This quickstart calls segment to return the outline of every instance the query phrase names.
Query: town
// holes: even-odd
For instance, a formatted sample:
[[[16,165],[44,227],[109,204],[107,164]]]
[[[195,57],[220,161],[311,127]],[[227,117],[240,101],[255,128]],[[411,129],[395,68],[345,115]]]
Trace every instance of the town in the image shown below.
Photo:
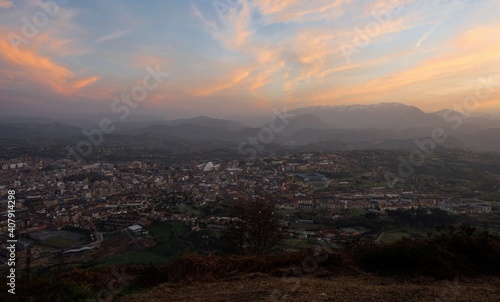
[[[311,153],[294,153],[251,160],[188,161],[170,165],[141,161],[107,162],[83,162],[26,157],[4,160],[0,163],[1,171],[0,196],[6,196],[9,190],[16,190],[15,224],[17,238],[16,255],[19,263],[29,262],[36,266],[46,266],[63,261],[92,262],[163,261],[188,249],[216,253],[226,251],[228,228],[234,218],[230,206],[239,200],[261,199],[273,204],[281,215],[280,224],[283,237],[279,244],[285,249],[322,245],[336,247],[353,238],[372,240],[393,241],[405,236],[424,236],[427,231],[440,224],[482,221],[485,229],[498,233],[494,219],[487,220],[497,214],[496,200],[462,197],[439,190],[430,190],[429,181],[437,188],[449,187],[451,179],[419,175],[425,182],[426,191],[418,188],[418,174],[414,182],[391,188],[386,181],[387,167],[381,163],[379,151],[358,151],[354,154],[349,152]],[[0,232],[7,235],[7,199],[1,202]],[[0,256],[7,257],[7,236],[2,234]]]

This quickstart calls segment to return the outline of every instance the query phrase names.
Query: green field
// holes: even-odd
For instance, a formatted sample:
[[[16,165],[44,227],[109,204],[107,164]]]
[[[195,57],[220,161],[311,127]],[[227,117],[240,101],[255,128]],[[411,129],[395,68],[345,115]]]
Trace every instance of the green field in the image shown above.
[[[153,252],[152,249],[141,251],[136,251],[129,254],[119,255],[110,257],[105,260],[105,264],[108,265],[131,264],[130,263],[140,264],[157,263],[168,263],[169,257],[168,255],[162,254],[158,252]]]
[[[310,231],[314,231],[325,228],[325,226],[320,224],[311,223],[303,222],[290,222],[289,228],[291,229],[302,230]]]
[[[477,214],[479,213],[470,214],[466,214],[471,217],[472,217],[476,220],[475,221],[474,225],[481,227],[480,228],[490,232],[500,234],[500,213],[496,212],[499,210],[496,206],[492,207],[495,212],[484,214],[486,213]]]
[[[412,228],[405,228],[399,230],[386,232],[380,237],[380,241],[383,242],[388,243],[396,241],[404,237],[410,238],[419,237],[426,237],[428,232],[424,229]]]
[[[287,248],[303,248],[307,241],[306,239],[282,239],[281,241],[280,239],[279,245],[284,247]]]
[[[152,224],[148,229],[149,233],[159,241],[157,245],[146,250],[139,250],[126,254],[113,256],[106,258],[104,263],[101,265],[134,263],[137,264],[160,263],[168,263],[175,259],[181,254],[191,249],[191,246],[181,238],[176,237],[182,237],[190,230],[189,227],[180,222],[161,223],[157,222]]]
[[[182,206],[184,207],[179,207],[179,209],[180,213],[189,215],[198,216],[196,217],[200,216],[201,212],[201,211],[190,206]]]
[[[76,241],[61,237],[53,237],[49,239],[44,241],[39,242],[41,243],[41,244],[57,248],[68,248],[82,243],[85,241]]]
[[[397,241],[403,237],[412,237],[408,233],[400,231],[393,231],[389,232],[385,232],[380,238],[380,241],[386,243]]]

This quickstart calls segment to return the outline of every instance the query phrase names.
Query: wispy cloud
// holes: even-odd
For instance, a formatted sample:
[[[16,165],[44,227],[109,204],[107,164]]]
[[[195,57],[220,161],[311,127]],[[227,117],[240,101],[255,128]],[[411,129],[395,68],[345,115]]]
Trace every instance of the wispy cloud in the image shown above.
[[[47,105],[54,99],[81,99],[84,105],[86,101],[110,99],[143,77],[144,66],[160,66],[174,75],[158,89],[144,105],[167,110],[168,105],[190,111],[210,109],[229,112],[287,103],[288,107],[391,101],[433,105],[445,107],[446,98],[459,98],[469,87],[466,79],[475,78],[478,73],[499,73],[500,64],[498,31],[500,27],[495,13],[500,7],[500,1],[492,0],[475,1],[459,0],[375,0],[365,1],[343,0],[214,0],[169,1],[153,0],[145,7],[135,1],[123,1],[119,8],[113,5],[88,5],[81,1],[68,5],[61,5],[58,14],[16,53],[11,50],[8,39],[0,39],[0,86],[14,92],[19,98],[43,91],[47,94]],[[0,0],[0,36],[6,37],[11,32],[23,37],[22,17],[31,18],[40,8],[36,1]],[[354,51],[350,61],[346,60],[343,41]],[[216,9],[214,3],[223,4]]]
[[[426,32],[421,37],[417,42],[414,47],[414,51],[421,47],[422,43],[442,25],[447,19],[450,15],[461,7],[463,6],[463,0],[453,0],[449,3],[445,3],[445,7],[437,7],[437,8],[439,12],[438,17],[436,17],[436,20],[430,29]]]
[[[314,21],[337,17],[343,15],[345,11],[342,6],[347,3],[351,2],[351,0],[318,0],[311,2],[299,0],[258,0],[252,3],[254,4],[256,10],[260,11],[264,16],[266,23],[287,22],[293,22]]]
[[[13,6],[13,3],[11,1],[7,0],[0,0],[0,8],[8,8]]]
[[[413,50],[416,50],[421,47],[422,43],[435,31],[439,24],[437,22],[432,28],[427,31],[417,42],[414,47]]]
[[[202,22],[206,30],[225,48],[232,53],[237,53],[254,63],[249,64],[250,72],[245,76],[244,81],[238,81],[238,87],[246,91],[263,97],[258,91],[270,85],[280,86],[283,93],[288,95],[311,80],[319,81],[332,74],[351,69],[344,66],[345,59],[338,42],[344,39],[355,47],[360,37],[360,30],[346,26],[338,21],[348,9],[360,5],[348,0],[306,2],[297,0],[258,0],[253,2],[242,1],[240,5],[228,7],[222,20],[211,20],[195,6],[193,6],[194,13]],[[369,38],[373,44],[387,35],[400,32],[414,26],[414,18],[391,16],[390,20],[379,25],[378,34]],[[297,23],[297,27],[284,28],[280,32],[280,39],[276,41],[260,34],[266,27],[283,23]],[[203,89],[205,94],[218,93],[233,86],[214,84],[214,88]],[[371,11],[388,10],[392,3],[378,3],[377,9],[372,8]],[[372,15],[368,15],[359,27],[374,21]],[[227,74],[242,74],[239,70],[242,66],[234,66],[234,70]],[[265,20],[263,24],[254,19],[256,15]],[[235,83],[230,78],[225,83]]]
[[[99,38],[94,42],[99,43],[116,39],[120,38],[127,34],[127,31],[117,30],[110,34]]]
[[[442,53],[437,52],[415,65],[400,69],[386,75],[380,75],[372,79],[362,80],[359,77],[356,83],[334,87],[336,89],[323,88],[309,94],[308,97],[318,104],[327,104],[331,102],[337,102],[358,100],[360,102],[371,103],[379,101],[404,101],[418,106],[422,104],[427,108],[438,110],[452,105],[458,100],[470,95],[476,87],[478,78],[485,75],[498,73],[496,67],[500,62],[500,45],[496,44],[498,40],[492,39],[494,32],[500,23],[493,23],[473,31],[469,31],[454,38],[441,42],[440,48],[448,50]],[[404,54],[397,57],[388,56],[386,61],[378,61],[375,66],[382,66],[391,61],[399,62]],[[359,73],[367,73],[369,69],[366,61]]]
[[[238,84],[242,81],[247,78],[251,71],[247,70],[242,70],[244,71],[240,71],[238,74],[232,75],[231,75],[229,79],[222,79],[222,81],[219,80],[218,83],[212,84],[209,88],[205,89],[199,89],[194,91],[194,95],[197,96],[205,96],[213,94],[213,93],[223,91],[233,87]]]
[[[219,25],[217,21],[207,19],[201,11],[195,6],[193,6],[194,13],[203,23],[205,27],[212,36],[212,37],[220,42],[229,49],[236,50],[246,46],[247,42],[255,34],[255,24],[252,23],[251,8],[248,2],[243,1],[240,6],[229,7],[223,18],[225,20],[217,20],[223,25]]]
[[[55,93],[64,95],[73,94],[79,90],[97,81],[100,77],[94,76],[87,78],[78,77],[68,68],[59,64],[52,58],[39,53],[35,50],[26,48],[18,50],[15,50],[10,44],[5,41],[0,41],[0,62],[3,66],[3,70],[0,73],[0,77],[4,75],[11,80],[18,83],[25,83],[27,89],[33,82],[52,89]]]

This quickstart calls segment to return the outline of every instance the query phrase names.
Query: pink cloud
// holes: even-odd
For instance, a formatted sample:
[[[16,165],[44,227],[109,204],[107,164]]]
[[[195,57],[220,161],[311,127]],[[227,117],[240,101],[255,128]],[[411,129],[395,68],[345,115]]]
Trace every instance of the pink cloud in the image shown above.
[[[5,0],[0,0],[0,8],[9,8],[13,6],[13,3],[11,1]]]

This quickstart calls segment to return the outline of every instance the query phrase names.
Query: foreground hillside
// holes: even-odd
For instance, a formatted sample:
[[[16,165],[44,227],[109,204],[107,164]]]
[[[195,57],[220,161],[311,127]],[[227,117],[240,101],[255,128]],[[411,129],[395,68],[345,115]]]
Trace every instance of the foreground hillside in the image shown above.
[[[425,279],[417,279],[410,281],[397,281],[393,279],[366,275],[362,276],[350,276],[323,278],[289,278],[285,279],[261,275],[250,275],[242,279],[222,282],[204,283],[182,286],[170,284],[162,284],[145,292],[123,297],[120,301],[127,302],[160,301],[291,301],[385,301],[500,301],[500,278],[466,279],[457,279],[453,281]]]
[[[188,253],[168,264],[126,265],[90,267],[79,267],[58,265],[47,271],[36,271],[27,270],[20,272],[15,297],[7,293],[7,283],[0,284],[0,301],[56,302],[79,301],[233,301],[437,301],[500,301],[500,237],[465,226],[458,228],[450,226],[423,238],[404,238],[392,243],[382,243],[367,241],[347,241],[343,249],[318,248],[283,252],[270,255],[253,255],[233,254],[217,256]]]

